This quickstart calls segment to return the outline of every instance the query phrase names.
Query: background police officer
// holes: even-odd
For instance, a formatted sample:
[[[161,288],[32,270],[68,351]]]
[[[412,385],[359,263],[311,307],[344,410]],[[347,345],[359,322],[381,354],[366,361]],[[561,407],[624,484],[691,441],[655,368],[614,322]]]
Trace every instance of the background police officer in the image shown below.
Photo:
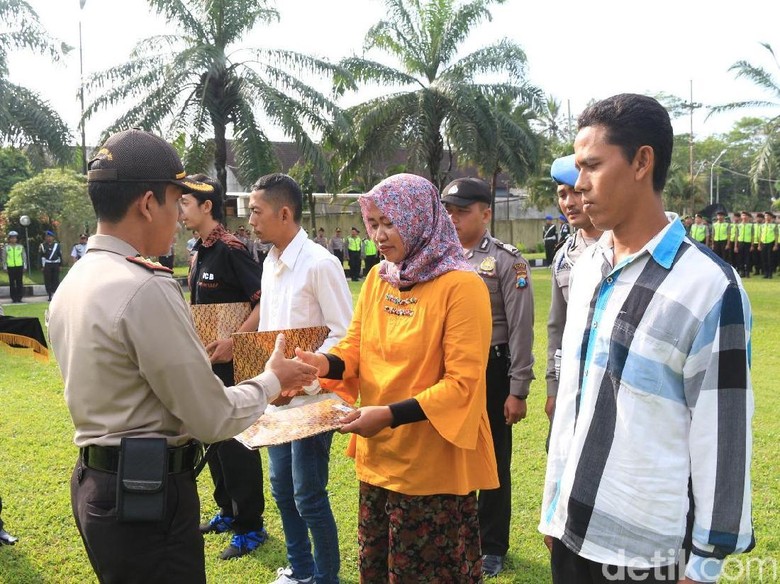
[[[547,397],[545,408],[548,419],[552,422],[557,394],[562,339],[568,303],[569,279],[572,267],[586,248],[597,241],[602,232],[593,226],[589,217],[583,210],[582,193],[573,189],[579,174],[573,155],[555,159],[551,166],[551,175],[557,184],[557,194],[559,206],[575,230],[557,251],[552,264],[551,302],[547,326],[548,336],[547,366],[546,373]]]
[[[23,278],[24,272],[27,267],[27,259],[24,247],[18,243],[18,233],[12,230],[8,232],[8,241],[3,251],[2,258],[3,269],[7,271],[9,279],[10,295],[13,303],[18,303],[22,302],[24,289],[23,284]]]
[[[716,213],[716,219],[712,226],[711,230],[712,250],[722,259],[727,260],[726,253],[729,236],[729,225],[726,221],[726,212],[722,210],[718,210]]]
[[[62,263],[62,253],[60,244],[55,239],[54,231],[46,230],[44,240],[39,247],[39,252],[44,279],[45,287],[49,300],[51,300],[59,285],[60,279],[60,271]]]
[[[351,233],[346,239],[346,243],[348,254],[350,274],[351,281],[359,281],[361,273],[361,263],[363,244],[359,234],[359,230],[355,227],[351,227]]]
[[[453,222],[467,256],[487,285],[490,294],[493,324],[491,348],[486,374],[487,392],[487,407],[497,462],[500,488],[492,490],[484,490],[479,493],[479,516],[483,557],[483,574],[493,577],[502,571],[509,544],[509,532],[511,509],[511,475],[512,425],[526,416],[526,400],[533,375],[533,296],[528,264],[517,249],[492,237],[486,227],[491,217],[491,191],[487,182],[474,178],[463,178],[451,182],[443,191],[442,200]]]

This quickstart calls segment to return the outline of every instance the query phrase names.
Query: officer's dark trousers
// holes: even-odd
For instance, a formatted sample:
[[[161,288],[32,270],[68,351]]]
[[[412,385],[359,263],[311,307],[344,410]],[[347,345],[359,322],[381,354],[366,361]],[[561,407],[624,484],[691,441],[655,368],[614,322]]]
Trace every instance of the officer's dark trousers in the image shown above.
[[[714,241],[713,248],[714,252],[722,259],[727,260],[726,247],[727,242],[725,240],[721,241]]]
[[[487,390],[487,410],[498,468],[499,489],[481,490],[478,495],[478,505],[482,550],[483,554],[506,556],[509,546],[509,536],[511,509],[511,482],[510,467],[512,447],[512,427],[506,424],[504,413],[504,404],[509,394],[509,379],[508,375],[509,363],[508,356],[489,359],[486,376]]]
[[[335,255],[339,260],[343,268],[344,255],[343,250],[333,250],[333,255]]]
[[[350,277],[352,281],[357,281],[360,279],[361,261],[360,251],[355,251],[349,250],[349,259]]]
[[[761,255],[756,246],[750,253],[750,263],[749,268],[752,272],[754,270],[755,275],[761,275],[762,273]]]
[[[555,253],[556,243],[555,241],[545,241],[544,244],[545,249],[546,263],[548,266],[552,265],[553,258]]]
[[[746,277],[750,276],[750,244],[740,244],[738,250],[738,270],[741,276]]]
[[[364,259],[365,268],[364,269],[364,276],[367,276],[372,267],[379,262],[379,255],[367,255]]]
[[[772,278],[774,271],[774,258],[773,249],[774,243],[770,244],[765,244],[762,246],[761,255],[763,274],[765,278]]]
[[[199,531],[199,501],[194,474],[190,471],[168,475],[168,488],[165,517],[161,522],[119,523],[116,516],[116,474],[86,468],[79,459],[71,478],[71,498],[73,514],[91,563],[101,584],[123,583],[154,584],[184,583],[206,584],[203,538]]]
[[[221,514],[234,519],[233,527],[236,533],[241,534],[261,529],[263,525],[263,516],[265,503],[263,489],[263,474],[259,451],[248,449],[233,438],[210,446],[217,450],[209,459],[208,464],[214,485],[214,500],[219,505]]]
[[[21,302],[23,295],[23,278],[24,268],[21,266],[17,267],[9,267],[7,268],[9,278],[10,294],[12,302]]]
[[[60,264],[46,264],[43,268],[44,283],[47,294],[50,298],[56,292],[60,279]]]

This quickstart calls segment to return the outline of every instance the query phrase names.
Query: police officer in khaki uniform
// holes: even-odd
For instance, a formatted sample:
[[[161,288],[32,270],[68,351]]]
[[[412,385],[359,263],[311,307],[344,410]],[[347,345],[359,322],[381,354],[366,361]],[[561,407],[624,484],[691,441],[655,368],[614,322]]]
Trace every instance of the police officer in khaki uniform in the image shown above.
[[[486,375],[487,391],[487,409],[494,445],[500,484],[498,489],[481,491],[478,498],[484,575],[495,576],[503,570],[504,559],[508,551],[511,508],[511,477],[512,425],[526,417],[526,400],[533,375],[533,295],[528,264],[517,249],[492,237],[486,229],[491,217],[491,190],[486,182],[476,178],[462,178],[451,182],[443,191],[442,200],[453,222],[468,259],[485,281],[490,294],[493,324],[491,347]]]
[[[547,326],[548,336],[547,367],[546,373],[547,399],[545,408],[548,418],[552,422],[557,394],[562,338],[567,312],[570,273],[573,265],[586,248],[597,241],[602,232],[593,226],[589,217],[583,212],[582,193],[573,189],[579,174],[574,159],[574,154],[553,160],[551,167],[551,175],[557,184],[558,202],[562,212],[566,214],[570,224],[575,230],[556,252],[552,265],[552,279],[551,302]]]
[[[284,341],[281,336],[263,374],[227,389],[212,372],[209,359],[195,331],[183,295],[170,270],[141,258],[165,253],[176,230],[181,194],[212,187],[187,179],[177,152],[160,137],[135,129],[112,135],[89,164],[88,189],[98,220],[97,233],[90,238],[87,253],[68,273],[50,306],[49,335],[65,384],[65,397],[75,428],[74,443],[81,449],[71,480],[72,511],[91,563],[101,583],[206,583],[203,539],[198,529],[199,505],[194,469],[201,448],[197,440],[211,443],[230,438],[252,424],[282,389],[286,394],[314,381],[313,368],[282,357]]]

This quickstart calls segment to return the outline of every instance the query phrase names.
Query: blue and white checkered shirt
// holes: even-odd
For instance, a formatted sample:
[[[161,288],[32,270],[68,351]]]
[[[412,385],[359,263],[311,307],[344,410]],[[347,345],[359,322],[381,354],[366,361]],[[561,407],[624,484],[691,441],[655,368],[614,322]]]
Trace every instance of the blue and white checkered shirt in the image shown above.
[[[643,248],[613,267],[613,244],[609,231],[582,255],[572,272],[559,387],[548,460],[540,532],[557,538],[579,556],[603,564],[649,568],[678,563],[686,525],[689,477],[694,499],[693,551],[685,574],[696,581],[715,582],[726,555],[752,548],[750,469],[752,442],[751,423],[754,407],[750,370],[751,309],[737,273],[705,247],[690,240],[677,217]]]

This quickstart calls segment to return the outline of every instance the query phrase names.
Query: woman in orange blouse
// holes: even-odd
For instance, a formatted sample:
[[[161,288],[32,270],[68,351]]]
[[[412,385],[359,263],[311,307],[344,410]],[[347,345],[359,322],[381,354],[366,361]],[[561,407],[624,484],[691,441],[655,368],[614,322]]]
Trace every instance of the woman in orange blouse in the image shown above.
[[[483,282],[464,257],[456,232],[441,204],[435,187],[428,180],[412,174],[398,174],[385,179],[360,199],[365,226],[385,260],[371,270],[363,286],[347,336],[327,354],[298,351],[299,358],[318,367],[321,377],[358,381],[360,408],[346,417],[341,432],[353,432],[348,452],[354,458],[360,484],[359,565],[362,582],[481,582],[481,559],[475,490],[497,488],[498,481],[490,431],[485,409],[485,373],[491,333],[491,316],[488,292]]]

